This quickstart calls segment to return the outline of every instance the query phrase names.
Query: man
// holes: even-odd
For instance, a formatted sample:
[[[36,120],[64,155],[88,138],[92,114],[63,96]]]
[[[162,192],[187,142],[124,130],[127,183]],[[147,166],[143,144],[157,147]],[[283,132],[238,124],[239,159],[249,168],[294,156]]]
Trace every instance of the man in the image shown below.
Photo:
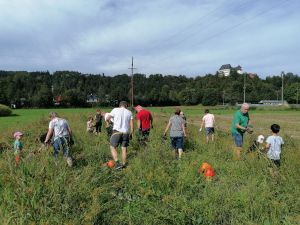
[[[251,129],[248,127],[250,123],[249,113],[248,112],[250,107],[249,106],[247,103],[243,103],[241,106],[240,110],[239,110],[236,112],[232,121],[232,125],[231,130],[232,134],[235,144],[235,151],[237,158],[240,158],[240,154],[242,149],[243,143],[243,137],[245,132]]]
[[[127,148],[129,144],[129,140],[132,136],[133,130],[133,117],[132,112],[127,109],[127,102],[123,101],[121,101],[119,105],[119,108],[114,108],[108,116],[107,115],[106,121],[109,121],[112,117],[114,122],[113,125],[113,131],[112,135],[110,139],[110,147],[112,156],[115,162],[115,168],[118,169],[124,168],[126,165],[127,152]],[[120,145],[121,145],[122,151],[122,165],[119,161],[118,158],[118,154],[116,148]]]
[[[49,115],[50,120],[49,124],[49,128],[44,143],[48,144],[53,135],[53,144],[54,154],[55,158],[57,158],[60,150],[62,150],[65,158],[67,162],[68,166],[72,166],[73,162],[71,156],[70,158],[69,148],[71,137],[71,133],[72,133],[67,121],[63,118],[59,118],[58,114],[55,112],[51,112]]]
[[[201,125],[199,131],[202,131],[203,126],[205,127],[206,137],[206,142],[209,143],[209,139],[211,139],[211,141],[214,141],[214,132],[215,132],[214,128],[215,118],[213,114],[209,113],[209,111],[207,108],[205,111],[205,115],[203,116]]]
[[[137,127],[139,132],[140,140],[140,141],[144,142],[149,140],[148,139],[150,133],[150,129],[153,128],[153,118],[151,112],[142,108],[143,107],[139,105],[135,107],[135,109],[137,112]]]

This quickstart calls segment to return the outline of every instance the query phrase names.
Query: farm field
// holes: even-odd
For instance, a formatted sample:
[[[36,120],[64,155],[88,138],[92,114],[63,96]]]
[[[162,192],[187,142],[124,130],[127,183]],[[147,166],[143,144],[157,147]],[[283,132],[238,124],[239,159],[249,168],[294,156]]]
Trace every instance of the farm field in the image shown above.
[[[62,157],[55,163],[52,154],[52,149],[40,150],[41,145],[37,140],[40,134],[47,131],[48,123],[47,116],[51,109],[14,110],[15,117],[0,117],[0,142],[10,146],[13,142],[12,133],[17,130],[23,131],[24,157],[19,168],[15,165],[13,152],[9,149],[1,149],[0,158],[0,224],[173,224],[246,224],[251,225],[258,224],[273,225],[280,224],[289,225],[300,224],[300,177],[300,146],[300,111],[277,109],[250,110],[250,117],[253,121],[255,133],[246,136],[245,150],[258,134],[269,135],[269,127],[273,122],[281,125],[281,134],[285,142],[280,171],[271,175],[269,171],[269,164],[263,153],[248,154],[244,151],[240,160],[234,160],[232,154],[232,140],[229,132],[234,109],[210,108],[216,117],[216,139],[214,143],[206,144],[204,133],[199,133],[199,124],[203,114],[204,107],[181,107],[188,119],[188,137],[185,143],[185,152],[181,161],[175,160],[171,150],[169,140],[162,139],[162,133],[174,107],[157,107],[149,108],[154,114],[154,128],[150,134],[151,142],[146,146],[140,146],[134,136],[128,151],[128,167],[119,172],[103,166],[111,157],[106,135],[103,131],[100,136],[90,135],[85,132],[87,117],[94,115],[96,109],[55,109],[61,116],[67,118],[74,133],[75,144],[72,148],[72,154],[75,159],[75,166],[68,169]],[[209,162],[216,169],[216,175],[212,181],[208,181],[197,171],[202,162]]]

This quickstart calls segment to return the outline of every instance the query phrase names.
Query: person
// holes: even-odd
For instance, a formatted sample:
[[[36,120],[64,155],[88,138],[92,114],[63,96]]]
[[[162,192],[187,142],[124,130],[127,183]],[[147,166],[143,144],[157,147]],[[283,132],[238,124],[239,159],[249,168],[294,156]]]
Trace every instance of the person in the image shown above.
[[[93,117],[89,117],[87,123],[87,132],[90,133],[94,133],[94,128],[95,124],[94,126],[94,121]]]
[[[71,136],[72,132],[68,123],[66,119],[60,118],[56,112],[50,112],[49,117],[50,118],[49,127],[46,138],[44,142],[47,145],[53,135],[53,144],[52,144],[54,151],[54,156],[57,160],[59,152],[61,149],[67,162],[67,163],[70,168],[73,164],[73,161],[70,155],[70,151],[69,146],[70,146]]]
[[[99,134],[101,132],[102,122],[102,114],[100,109],[98,109],[96,110],[95,121],[95,128],[96,134]]]
[[[202,119],[202,123],[201,123],[199,131],[202,131],[203,125],[205,128],[206,138],[206,142],[209,143],[209,140],[214,141],[214,132],[215,132],[214,128],[215,118],[213,114],[209,113],[209,110],[207,109],[205,109],[205,114]]]
[[[183,153],[184,145],[184,139],[182,138],[186,137],[185,124],[184,120],[180,115],[181,110],[178,107],[175,111],[175,115],[170,118],[168,123],[165,129],[164,133],[164,137],[165,137],[167,132],[169,129],[170,127],[170,136],[172,148],[173,148],[175,153],[176,159],[181,159]]]
[[[20,163],[22,151],[23,151],[23,142],[22,144],[21,140],[23,136],[23,133],[19,131],[15,132],[13,136],[14,136],[15,140],[13,145],[14,149],[15,161],[17,165]]]
[[[113,119],[110,114],[110,113],[101,112],[102,117],[104,118],[105,124],[106,133],[107,133],[108,140],[110,140],[111,134],[112,136],[113,126]],[[110,119],[107,118],[110,116]]]
[[[182,110],[180,113],[180,115],[184,121],[184,125],[186,129],[187,126],[187,119],[184,113],[183,112]]]
[[[113,119],[113,132],[110,138],[110,147],[112,156],[115,162],[115,167],[116,169],[120,169],[125,168],[127,164],[126,160],[127,156],[127,148],[129,145],[129,140],[132,136],[134,128],[133,125],[133,117],[132,112],[127,109],[127,102],[125,101],[121,101],[118,108],[114,108],[107,117],[105,121],[109,121],[112,117]],[[118,158],[117,148],[120,144],[121,145],[122,153],[122,162],[121,164]]]
[[[231,132],[234,140],[235,146],[235,153],[238,159],[240,156],[242,150],[244,133],[249,130],[250,132],[250,128],[248,127],[250,124],[250,119],[248,111],[249,111],[249,104],[245,103],[244,102],[241,106],[240,110],[237,111],[234,116],[232,121]]]
[[[281,163],[280,162],[281,149],[284,142],[282,138],[278,135],[280,130],[280,126],[277,124],[273,124],[272,123],[271,128],[272,135],[267,138],[266,141],[267,145],[266,143],[267,154],[267,158],[271,160],[271,161],[275,166],[279,168]]]
[[[153,128],[153,118],[151,112],[142,108],[143,107],[139,105],[135,107],[135,109],[137,112],[137,126],[140,138],[139,138],[141,142],[149,141],[149,139],[150,129]]]

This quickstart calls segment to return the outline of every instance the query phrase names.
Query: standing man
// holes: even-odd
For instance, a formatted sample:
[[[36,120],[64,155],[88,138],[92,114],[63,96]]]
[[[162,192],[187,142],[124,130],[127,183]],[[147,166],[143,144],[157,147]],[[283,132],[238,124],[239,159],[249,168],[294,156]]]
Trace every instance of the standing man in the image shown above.
[[[101,110],[99,109],[96,110],[95,121],[95,125],[96,133],[98,136],[99,132],[101,132],[102,122],[102,117]]]
[[[54,154],[55,158],[58,158],[59,151],[62,150],[65,158],[67,162],[68,166],[72,167],[73,163],[72,159],[70,156],[69,149],[71,137],[71,130],[66,119],[60,118],[56,112],[51,112],[49,115],[50,120],[49,124],[49,128],[44,143],[48,144],[53,135],[53,144]]]
[[[148,141],[148,138],[150,133],[150,129],[153,128],[153,118],[151,112],[142,108],[143,107],[139,105],[135,107],[135,109],[137,112],[137,126],[139,133],[140,138],[138,139],[143,142]]]
[[[214,142],[214,132],[215,132],[214,128],[215,118],[213,114],[209,113],[209,111],[207,108],[205,111],[205,115],[203,116],[201,125],[199,131],[202,131],[203,126],[205,127],[206,137],[206,141],[208,144],[210,138],[212,142],[213,140]]]
[[[249,106],[247,103],[243,103],[241,106],[240,110],[239,110],[236,112],[232,121],[232,125],[231,130],[232,134],[235,144],[235,153],[238,159],[239,157],[240,159],[240,154],[242,150],[243,142],[243,137],[245,132],[249,130],[248,125],[249,127],[250,121],[249,114],[248,112],[250,107]]]
[[[114,122],[113,125],[113,131],[112,135],[110,139],[110,147],[112,156],[115,162],[115,167],[116,169],[120,169],[126,166],[127,150],[127,148],[129,144],[129,140],[132,136],[133,132],[133,117],[132,112],[127,109],[127,102],[125,101],[121,101],[119,105],[119,108],[114,108],[108,116],[107,115],[106,121],[109,121],[112,117]],[[116,148],[120,145],[121,145],[122,151],[122,165],[119,161],[117,152]]]

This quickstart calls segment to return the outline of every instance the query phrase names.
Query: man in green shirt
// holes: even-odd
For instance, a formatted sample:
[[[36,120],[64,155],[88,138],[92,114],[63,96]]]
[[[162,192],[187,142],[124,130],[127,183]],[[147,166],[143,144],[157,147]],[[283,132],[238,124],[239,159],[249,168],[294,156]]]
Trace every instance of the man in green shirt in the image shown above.
[[[249,129],[248,126],[250,124],[250,120],[248,112],[250,107],[249,106],[247,103],[243,103],[241,106],[240,110],[239,110],[236,112],[232,121],[231,131],[235,144],[236,147],[235,148],[236,155],[239,159],[240,155],[240,153],[242,149],[243,141],[243,136],[245,132]]]

